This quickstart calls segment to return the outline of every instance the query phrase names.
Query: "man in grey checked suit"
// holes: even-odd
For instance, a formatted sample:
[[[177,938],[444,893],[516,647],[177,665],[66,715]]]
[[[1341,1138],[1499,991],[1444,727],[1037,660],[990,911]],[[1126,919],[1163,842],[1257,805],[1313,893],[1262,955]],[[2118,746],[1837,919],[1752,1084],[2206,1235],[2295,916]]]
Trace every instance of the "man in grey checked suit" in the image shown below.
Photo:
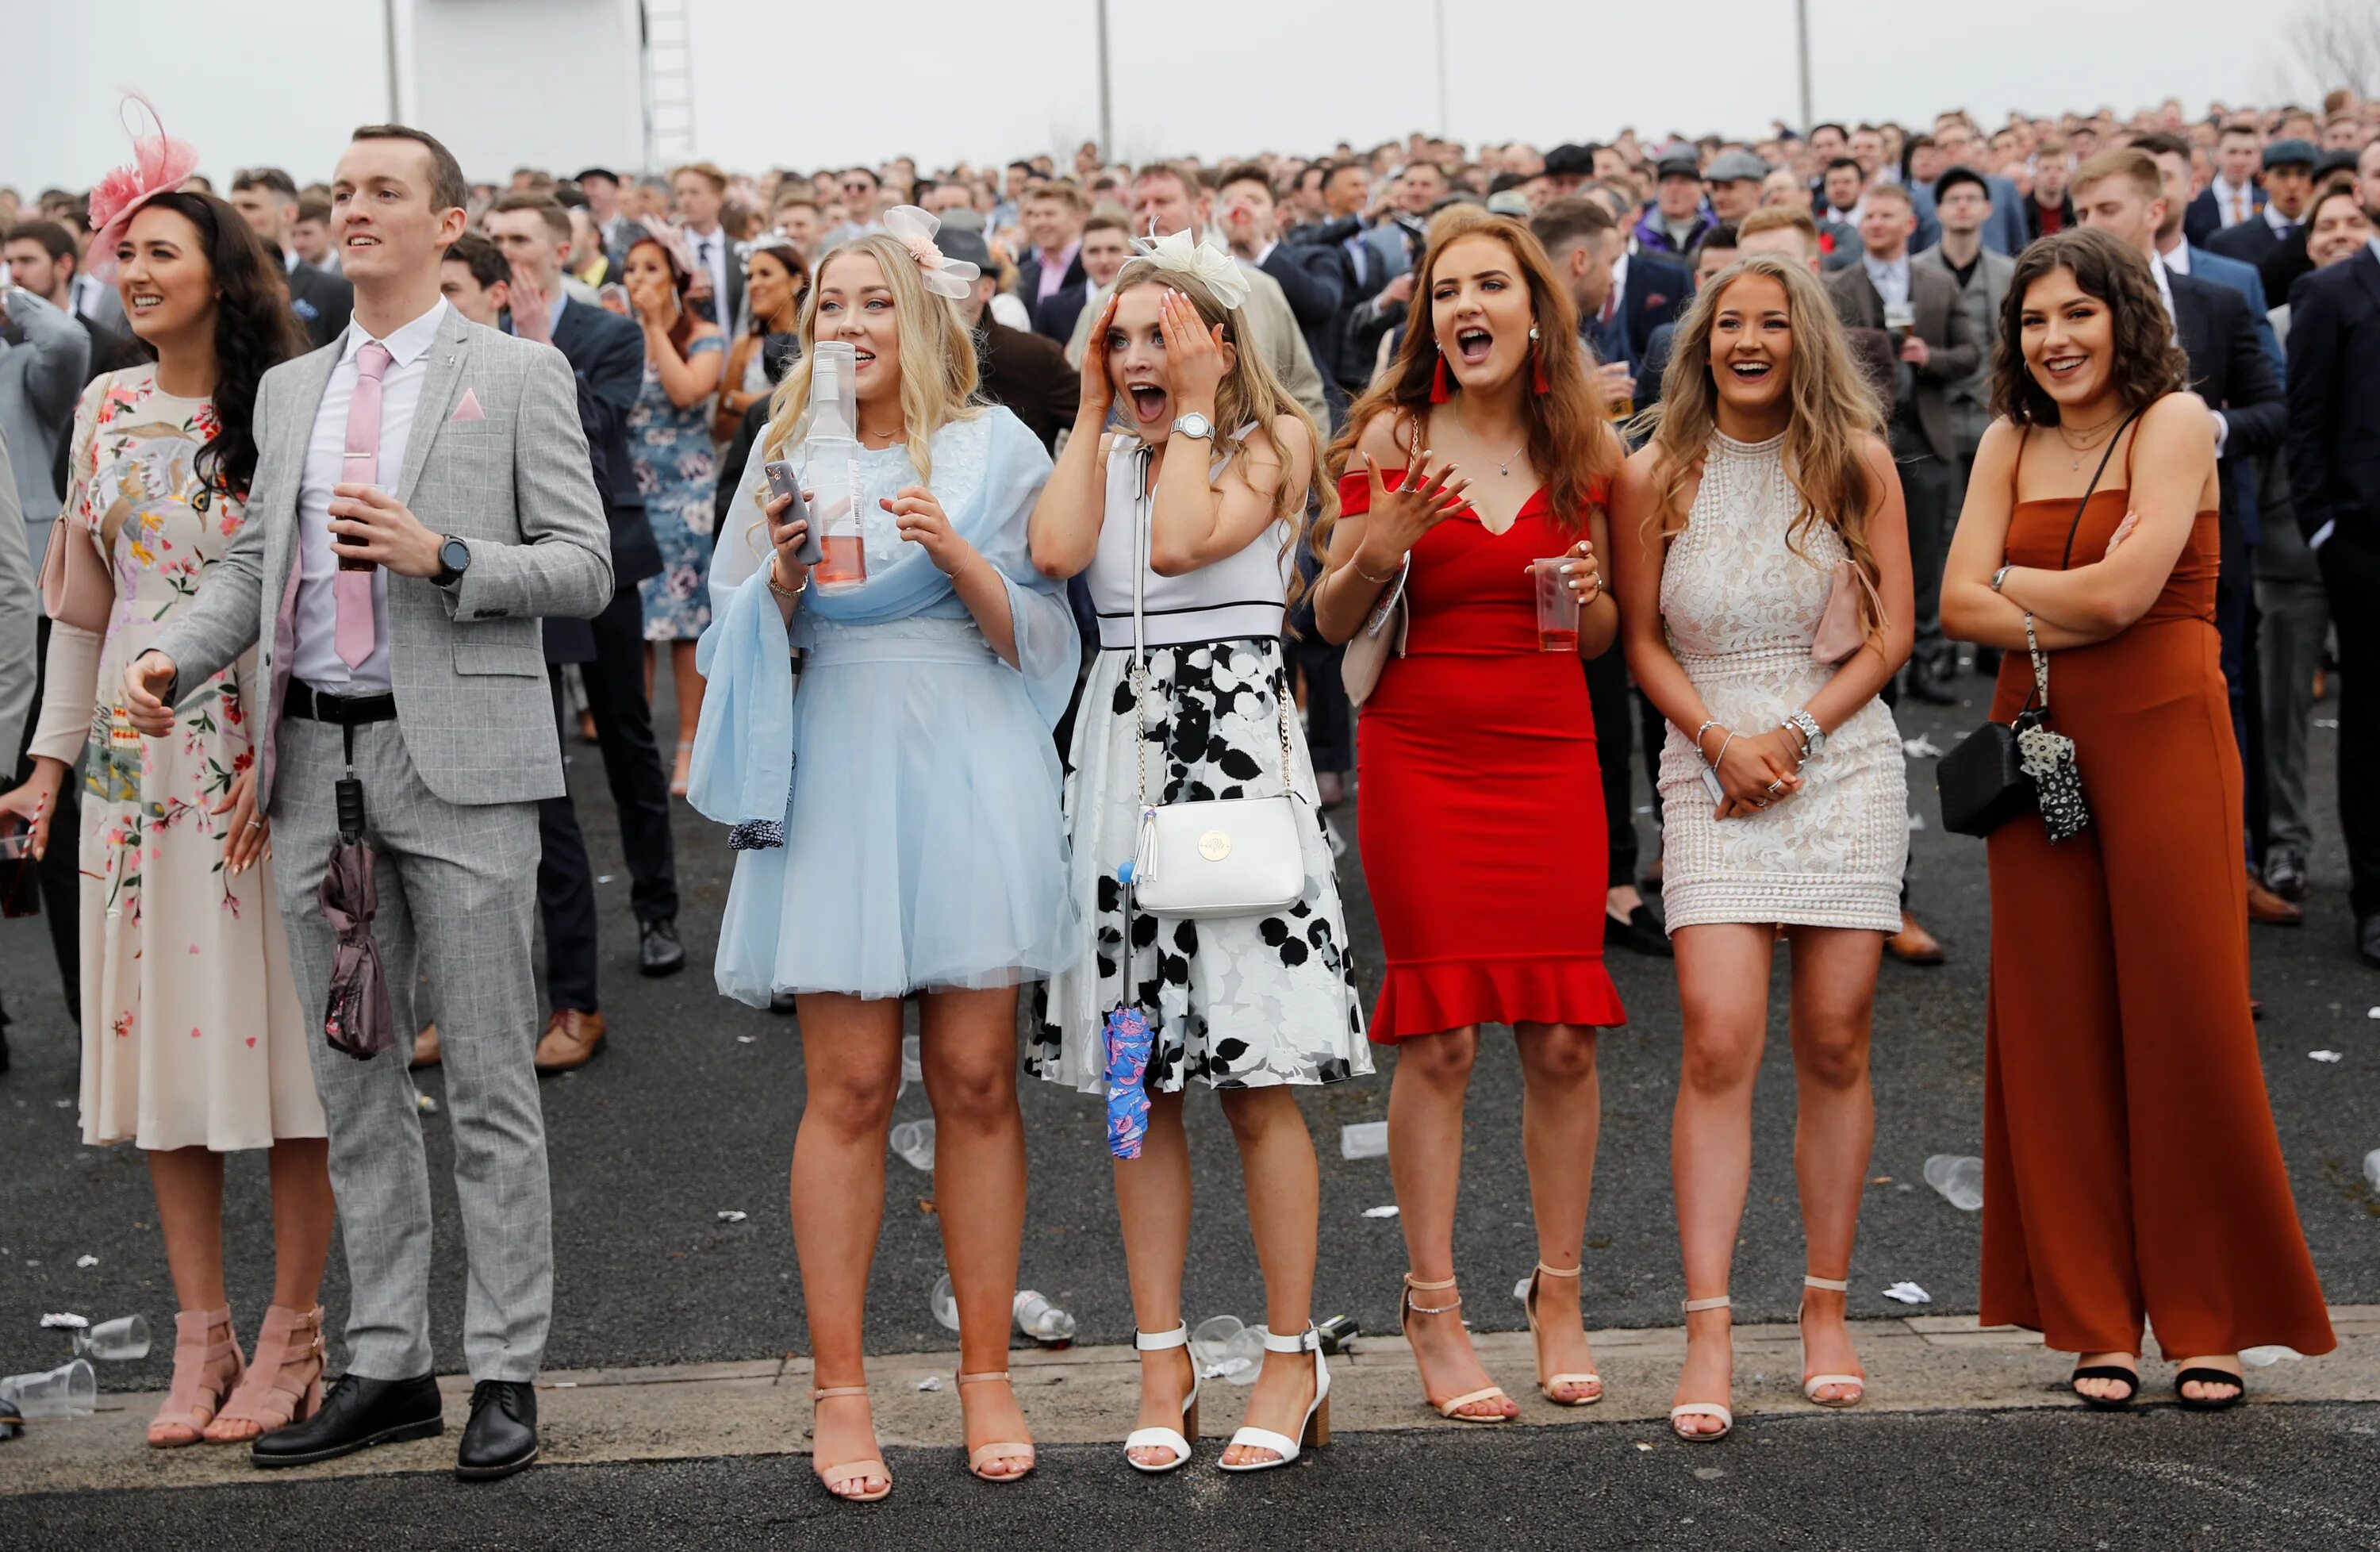
[[[552,1303],[549,1182],[532,1051],[538,1033],[530,948],[539,848],[536,801],[564,791],[537,615],[594,615],[613,596],[607,523],[592,479],[570,370],[559,352],[468,322],[440,296],[440,256],[465,228],[467,185],[446,148],[418,131],[385,125],[358,130],[336,170],[333,224],[356,310],[340,339],[265,376],[256,409],[261,455],[246,526],[190,610],[126,670],[128,706],[144,734],[164,734],[176,682],[196,685],[262,640],[257,823],[269,814],[296,978],[305,1006],[324,1008],[334,938],[316,902],[336,829],[334,783],[349,771],[361,782],[379,895],[376,928],[400,1037],[414,1028],[407,996],[419,971],[437,987],[468,1272],[464,1348],[476,1384],[456,1470],[467,1480],[509,1475],[537,1456],[534,1392]],[[295,1465],[443,1430],[428,1325],[430,1186],[404,1048],[359,1062],[317,1040],[312,1048],[353,1290],[348,1369],[314,1417],[256,1441],[255,1464]]]

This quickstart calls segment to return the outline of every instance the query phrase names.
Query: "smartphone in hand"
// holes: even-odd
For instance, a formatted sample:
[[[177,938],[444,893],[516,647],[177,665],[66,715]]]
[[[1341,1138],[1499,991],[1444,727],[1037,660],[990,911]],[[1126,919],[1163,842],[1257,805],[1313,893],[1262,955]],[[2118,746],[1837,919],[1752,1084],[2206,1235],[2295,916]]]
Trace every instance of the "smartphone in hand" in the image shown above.
[[[799,519],[809,525],[793,557],[795,562],[806,566],[818,564],[822,558],[820,535],[800,491],[797,475],[790,463],[782,459],[765,464],[764,471],[771,491],[771,501],[780,496],[791,496],[792,503],[782,520],[788,523]]]

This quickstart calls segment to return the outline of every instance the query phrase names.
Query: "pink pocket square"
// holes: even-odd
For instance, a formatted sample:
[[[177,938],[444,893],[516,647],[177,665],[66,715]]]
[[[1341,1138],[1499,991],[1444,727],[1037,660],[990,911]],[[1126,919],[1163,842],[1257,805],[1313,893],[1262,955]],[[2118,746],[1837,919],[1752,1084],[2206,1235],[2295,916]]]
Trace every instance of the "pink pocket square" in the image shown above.
[[[486,417],[475,395],[474,392],[468,388],[450,418],[453,422],[483,421]]]

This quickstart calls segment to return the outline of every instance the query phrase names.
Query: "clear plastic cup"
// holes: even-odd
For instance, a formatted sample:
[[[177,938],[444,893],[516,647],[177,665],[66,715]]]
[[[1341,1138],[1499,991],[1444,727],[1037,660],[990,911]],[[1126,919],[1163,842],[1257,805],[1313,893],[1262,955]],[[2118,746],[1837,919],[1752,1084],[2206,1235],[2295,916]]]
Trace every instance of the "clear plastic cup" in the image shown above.
[[[0,1378],[0,1391],[13,1396],[23,1417],[28,1420],[68,1418],[91,1414],[95,1409],[97,1389],[95,1372],[89,1361],[79,1357],[47,1373],[32,1373]]]
[[[891,1128],[890,1144],[892,1151],[914,1168],[930,1174],[934,1167],[935,1122],[930,1119],[900,1122]]]
[[[1956,1156],[1931,1156],[1925,1162],[1923,1174],[1928,1183],[1955,1206],[1964,1211],[1979,1211],[1983,1202],[1983,1165],[1978,1158]]]
[[[1578,644],[1580,606],[1577,593],[1571,588],[1565,566],[1585,563],[1572,556],[1536,559],[1532,564],[1536,587],[1536,623],[1540,651],[1576,653]]]
[[[1243,1322],[1236,1316],[1222,1315],[1208,1318],[1193,1328],[1188,1339],[1190,1353],[1201,1375],[1210,1372],[1221,1359],[1227,1343],[1245,1328]]]
[[[946,1270],[939,1279],[929,1292],[929,1311],[936,1323],[954,1333],[959,1329],[958,1314],[952,1279]]]
[[[138,1314],[110,1320],[74,1333],[75,1353],[103,1361],[135,1361],[148,1356],[152,1341],[151,1328],[145,1317]]]

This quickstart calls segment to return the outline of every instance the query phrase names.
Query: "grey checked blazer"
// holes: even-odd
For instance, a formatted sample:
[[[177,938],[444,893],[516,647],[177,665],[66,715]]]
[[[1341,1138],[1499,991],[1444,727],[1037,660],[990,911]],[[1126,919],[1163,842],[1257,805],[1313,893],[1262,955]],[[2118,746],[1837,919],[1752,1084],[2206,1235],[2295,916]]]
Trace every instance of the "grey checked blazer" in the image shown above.
[[[434,345],[402,467],[390,491],[429,529],[467,541],[472,562],[455,588],[391,574],[387,580],[392,684],[407,753],[435,796],[459,806],[524,802],[563,794],[564,780],[537,616],[594,616],[613,600],[608,524],[592,477],[571,370],[559,351],[469,322],[450,309]],[[256,408],[261,455],[244,526],[188,610],[152,643],[177,665],[176,689],[200,684],[261,639],[259,806],[270,802],[277,731],[294,646],[298,503],[307,451],[322,396],[344,346],[345,336],[263,377]]]

